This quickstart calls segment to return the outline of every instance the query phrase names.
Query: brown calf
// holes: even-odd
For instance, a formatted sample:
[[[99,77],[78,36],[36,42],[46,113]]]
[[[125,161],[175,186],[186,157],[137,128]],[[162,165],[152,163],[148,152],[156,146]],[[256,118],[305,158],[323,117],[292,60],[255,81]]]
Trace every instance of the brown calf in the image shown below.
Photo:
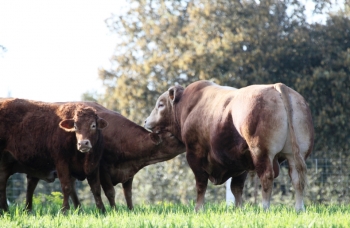
[[[97,114],[109,123],[109,127],[103,131],[104,143],[104,150],[100,166],[100,174],[101,184],[107,198],[111,206],[115,208],[115,193],[114,186],[121,182],[123,189],[125,198],[129,209],[133,209],[132,196],[132,183],[134,176],[139,170],[148,165],[164,161],[171,159],[185,151],[185,147],[183,143],[176,138],[169,132],[151,133],[145,129],[116,112],[107,109],[97,103],[89,102],[81,102],[73,104],[84,104],[97,110]],[[27,205],[31,208],[33,192],[39,180],[38,178],[31,177],[28,182]],[[75,205],[80,205],[75,193],[72,193],[72,198]]]

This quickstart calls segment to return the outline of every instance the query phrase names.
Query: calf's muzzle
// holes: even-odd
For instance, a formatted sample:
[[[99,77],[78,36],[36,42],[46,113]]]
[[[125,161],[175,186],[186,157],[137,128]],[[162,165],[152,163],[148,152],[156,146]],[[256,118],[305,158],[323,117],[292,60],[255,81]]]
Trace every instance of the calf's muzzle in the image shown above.
[[[84,152],[82,153],[89,152],[91,150],[92,146],[90,140],[79,140],[77,144],[77,149],[82,152]]]

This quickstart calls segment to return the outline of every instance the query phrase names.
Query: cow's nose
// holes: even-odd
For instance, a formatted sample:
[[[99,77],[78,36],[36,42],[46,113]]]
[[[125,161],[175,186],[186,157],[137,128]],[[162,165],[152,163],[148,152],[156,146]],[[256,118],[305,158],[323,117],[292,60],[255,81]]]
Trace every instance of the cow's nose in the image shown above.
[[[80,140],[79,142],[78,140],[77,146],[79,151],[84,152],[89,152],[92,147],[90,141],[91,140]]]

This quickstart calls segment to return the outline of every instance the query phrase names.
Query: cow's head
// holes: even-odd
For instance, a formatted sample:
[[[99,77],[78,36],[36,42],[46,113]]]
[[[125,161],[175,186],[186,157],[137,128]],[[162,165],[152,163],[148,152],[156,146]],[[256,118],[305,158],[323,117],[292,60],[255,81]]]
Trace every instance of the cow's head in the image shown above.
[[[180,100],[184,90],[184,88],[180,86],[174,86],[169,88],[169,90],[162,94],[158,99],[155,107],[148,118],[145,121],[145,128],[157,133],[161,131],[167,131],[177,135],[177,128],[175,125],[174,107]]]
[[[81,105],[78,105],[75,110],[73,119],[69,119],[63,120],[58,125],[63,129],[68,132],[75,132],[77,140],[77,149],[84,153],[89,152],[99,139],[100,135],[99,130],[104,128],[109,124],[105,120],[97,116],[96,110],[90,107],[85,106]]]

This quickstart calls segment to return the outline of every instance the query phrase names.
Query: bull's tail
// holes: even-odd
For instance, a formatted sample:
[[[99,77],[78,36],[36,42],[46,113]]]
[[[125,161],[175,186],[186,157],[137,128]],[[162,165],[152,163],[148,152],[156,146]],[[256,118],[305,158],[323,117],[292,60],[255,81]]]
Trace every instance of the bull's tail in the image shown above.
[[[306,174],[307,170],[305,161],[300,152],[300,150],[296,137],[294,129],[292,122],[292,117],[293,111],[288,93],[288,87],[282,83],[278,83],[274,85],[275,89],[280,92],[283,101],[287,114],[288,123],[289,131],[291,139],[293,155],[294,155],[295,163],[299,178],[299,184],[301,189],[305,189],[304,188],[307,183],[307,179]]]

